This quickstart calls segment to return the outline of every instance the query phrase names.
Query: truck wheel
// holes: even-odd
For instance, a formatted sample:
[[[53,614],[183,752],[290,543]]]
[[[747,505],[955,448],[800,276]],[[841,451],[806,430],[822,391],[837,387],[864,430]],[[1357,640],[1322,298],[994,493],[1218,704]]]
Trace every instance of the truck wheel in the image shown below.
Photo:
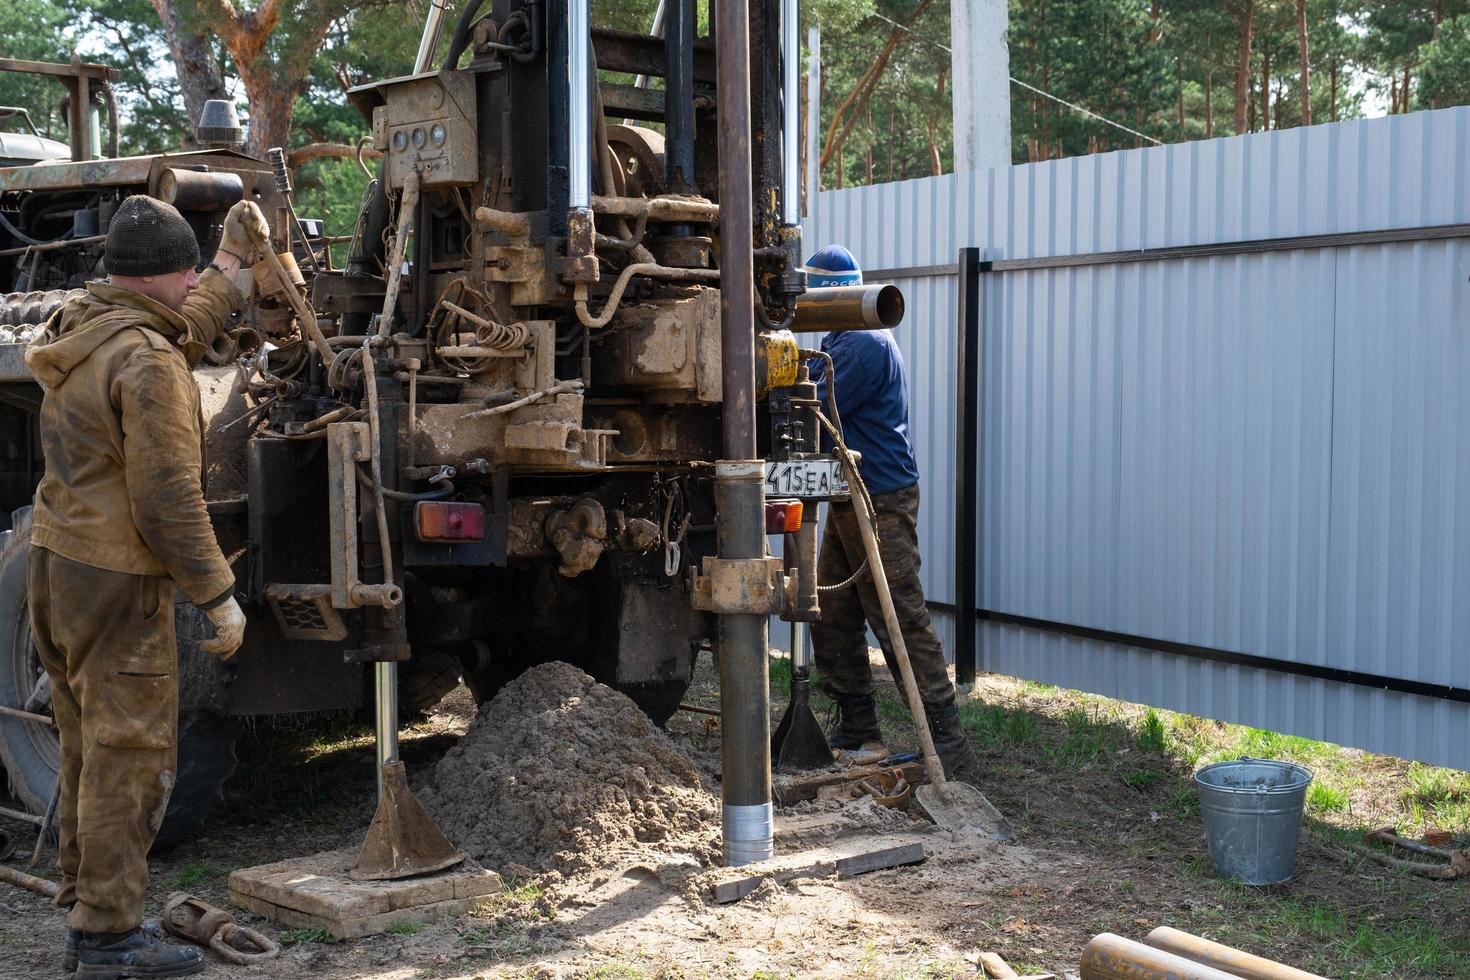
[[[430,647],[415,649],[411,658],[400,665],[399,690],[399,711],[405,717],[424,715],[460,684],[462,666],[459,659],[440,649]],[[367,703],[371,704],[370,696]]]
[[[222,786],[235,769],[234,734],[222,721],[205,712],[191,712],[180,718],[177,780],[155,847],[165,847],[184,839],[204,820],[222,797]],[[27,566],[30,549],[31,507],[24,507],[13,514],[13,529],[0,534],[0,704],[19,707],[27,703],[43,671],[31,639],[27,597]],[[59,743],[51,726],[0,715],[0,761],[4,764],[12,792],[30,813],[43,815],[55,788],[60,762]]]

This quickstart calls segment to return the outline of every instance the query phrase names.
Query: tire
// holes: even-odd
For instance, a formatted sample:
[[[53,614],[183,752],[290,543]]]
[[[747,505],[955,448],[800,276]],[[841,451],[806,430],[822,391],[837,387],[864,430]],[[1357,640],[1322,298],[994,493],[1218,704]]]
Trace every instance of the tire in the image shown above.
[[[187,838],[221,801],[223,784],[235,770],[234,731],[229,725],[206,711],[180,715],[176,782],[154,849],[164,848]],[[22,706],[30,696],[41,669],[31,638],[27,599],[27,567],[30,551],[31,507],[15,511],[12,530],[0,534],[0,705]],[[0,755],[13,793],[29,813],[43,815],[54,791],[59,772],[60,756],[57,735],[49,726],[0,715]],[[176,605],[176,619],[195,615],[191,605]]]
[[[401,717],[411,717],[425,714],[460,684],[462,667],[459,659],[437,648],[414,649],[413,657],[400,665],[399,690],[399,708]]]

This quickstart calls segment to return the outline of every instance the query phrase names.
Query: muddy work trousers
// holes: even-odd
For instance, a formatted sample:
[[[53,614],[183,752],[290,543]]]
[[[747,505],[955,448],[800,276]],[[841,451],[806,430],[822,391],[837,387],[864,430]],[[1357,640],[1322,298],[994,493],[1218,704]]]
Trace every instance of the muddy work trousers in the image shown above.
[[[175,778],[178,687],[173,601],[176,587],[171,579],[107,571],[69,560],[38,546],[29,555],[28,598],[35,646],[52,682],[52,707],[60,736],[61,792],[58,813],[60,889],[55,904],[70,908],[70,927],[91,932],[125,932],[141,924],[148,877],[147,855],[161,823]]]
[[[917,538],[919,487],[915,486],[873,496],[879,549],[902,634],[922,699],[928,704],[944,703],[954,697],[941,644],[933,629],[919,576],[921,562]],[[874,690],[866,633],[870,625],[901,693],[903,685],[875,588],[869,570],[851,587],[820,594],[821,621],[811,626],[815,667],[826,690],[835,696],[870,695]],[[818,581],[823,587],[844,582],[863,564],[866,555],[853,505],[849,503],[830,504],[818,558]]]

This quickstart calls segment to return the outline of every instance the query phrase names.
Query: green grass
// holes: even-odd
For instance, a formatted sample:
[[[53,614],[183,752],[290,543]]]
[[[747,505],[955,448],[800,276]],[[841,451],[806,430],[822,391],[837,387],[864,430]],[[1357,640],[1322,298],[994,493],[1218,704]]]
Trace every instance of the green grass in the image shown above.
[[[1321,812],[1347,812],[1349,805],[1349,798],[1346,790],[1333,787],[1321,782],[1313,782],[1308,788],[1306,802],[1309,809]]]
[[[989,705],[978,702],[970,702],[962,706],[959,713],[962,726],[975,737],[981,746],[1025,745],[1037,738],[1038,726],[1035,715],[1023,709]]]
[[[302,928],[285,930],[279,936],[279,942],[284,946],[288,946],[307,943],[315,943],[332,945],[339,941],[324,928],[306,929]]]
[[[1149,708],[1145,713],[1135,738],[1136,745],[1142,751],[1163,754],[1167,747],[1166,730],[1163,720],[1155,709]]]
[[[1168,773],[1152,768],[1145,767],[1126,771],[1122,776],[1122,781],[1129,787],[1136,790],[1142,790],[1160,781],[1168,778]]]
[[[177,875],[166,883],[165,887],[166,891],[187,891],[204,882],[210,881],[228,875],[228,871],[202,862],[184,867]]]
[[[414,935],[420,932],[425,928],[424,923],[411,920],[400,920],[392,923],[386,927],[385,932],[391,935]]]

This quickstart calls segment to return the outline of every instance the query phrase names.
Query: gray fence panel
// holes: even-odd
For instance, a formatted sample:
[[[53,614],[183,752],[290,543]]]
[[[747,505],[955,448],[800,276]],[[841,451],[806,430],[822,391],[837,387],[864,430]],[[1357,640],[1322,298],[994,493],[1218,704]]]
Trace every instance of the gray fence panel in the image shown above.
[[[985,276],[980,606],[1007,613],[1302,663],[1470,689],[1470,660],[1458,655],[1470,625],[1470,511],[1456,513],[1470,483],[1470,396],[1459,393],[1470,364],[1470,242],[1460,239],[997,273]],[[824,193],[807,230],[809,246],[844,241],[871,272],[953,265],[959,246],[979,246],[985,259],[1015,259],[1470,223],[1470,189],[1460,177],[1470,155],[1470,109],[1459,108]],[[1267,728],[1470,769],[1470,704],[1219,663],[990,622],[979,623],[982,668]],[[955,275],[901,278],[910,306],[897,334],[911,370],[913,427],[924,481],[924,578],[931,600],[952,600],[953,563]]]

